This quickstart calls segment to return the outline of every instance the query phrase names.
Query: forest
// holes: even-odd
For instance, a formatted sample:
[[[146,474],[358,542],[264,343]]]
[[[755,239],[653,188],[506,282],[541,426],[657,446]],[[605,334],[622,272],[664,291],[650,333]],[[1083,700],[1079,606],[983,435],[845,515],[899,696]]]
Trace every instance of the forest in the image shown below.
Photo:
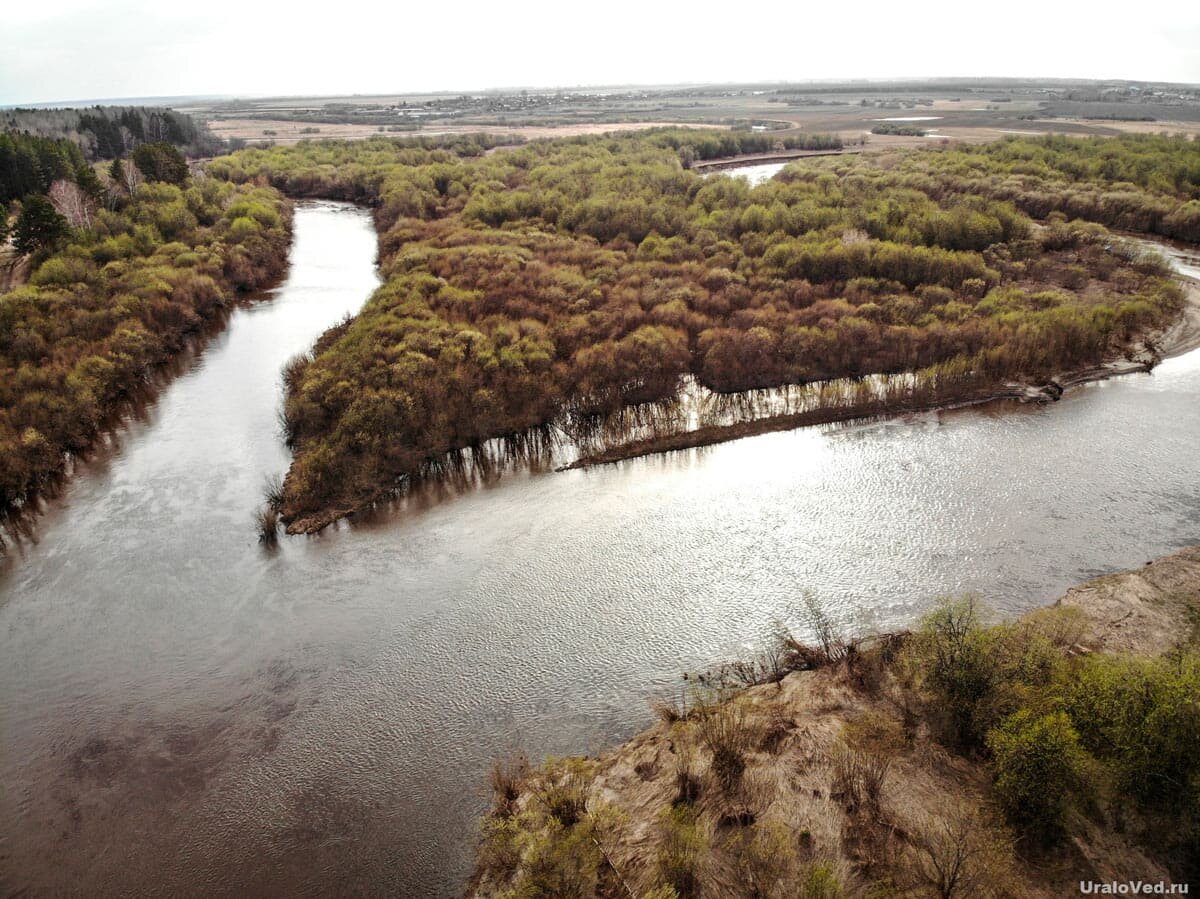
[[[206,155],[216,151],[220,144],[204,127],[189,115],[168,108],[133,106],[97,106],[83,108],[17,108],[0,111],[0,131],[54,139],[64,138],[79,146],[89,161],[108,160],[125,156],[140,144],[162,142],[174,145],[189,155]]]
[[[76,143],[65,139],[46,138],[33,135],[0,133],[0,206],[6,212],[10,203],[31,194],[48,194],[54,182],[65,180],[80,186],[93,195],[99,195],[99,182],[95,172]]]
[[[34,148],[55,169],[39,169],[38,177],[55,176],[50,185],[40,182],[24,194],[14,236],[19,250],[32,255],[30,283],[0,295],[0,519],[11,529],[20,529],[26,509],[60,480],[68,454],[84,453],[121,403],[160,364],[183,347],[188,336],[229,306],[238,292],[258,290],[282,273],[289,239],[291,207],[275,190],[200,176],[192,179],[173,144],[143,144],[133,160],[118,160],[98,174],[80,162],[79,149],[73,142],[0,135],[0,147]]]
[[[376,205],[384,283],[357,318],[333,329],[287,370],[286,428],[296,456],[283,491],[282,512],[295,530],[317,526],[371,499],[447,452],[570,416],[590,416],[673,396],[687,374],[714,391],[727,392],[869,374],[914,371],[955,361],[969,384],[1041,377],[1116,356],[1134,337],[1171,320],[1182,296],[1159,264],[1114,237],[1103,226],[1196,239],[1200,145],[1175,137],[1009,140],[994,144],[793,163],[780,177],[752,188],[742,178],[694,175],[683,161],[711,136],[673,129],[636,135],[535,142],[503,153],[479,155],[471,145],[446,148],[383,140],[240,152],[210,165],[212,175],[240,182],[261,179],[292,193],[368,199]]]

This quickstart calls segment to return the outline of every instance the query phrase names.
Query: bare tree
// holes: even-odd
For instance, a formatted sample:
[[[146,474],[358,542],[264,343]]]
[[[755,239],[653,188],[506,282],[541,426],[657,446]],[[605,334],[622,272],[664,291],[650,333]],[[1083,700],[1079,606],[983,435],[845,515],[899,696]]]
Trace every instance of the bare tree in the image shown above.
[[[61,179],[53,182],[48,192],[48,197],[57,212],[64,217],[73,228],[83,228],[90,227],[92,221],[93,201],[76,183]]]
[[[131,197],[135,196],[139,187],[144,181],[144,177],[132,160],[128,159],[114,160],[111,170],[111,174],[114,182]]]

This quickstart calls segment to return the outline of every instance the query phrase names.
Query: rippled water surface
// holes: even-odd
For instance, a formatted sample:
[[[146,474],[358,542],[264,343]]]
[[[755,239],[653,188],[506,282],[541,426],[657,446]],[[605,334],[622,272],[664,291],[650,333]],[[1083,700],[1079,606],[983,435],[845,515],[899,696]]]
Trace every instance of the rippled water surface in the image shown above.
[[[79,475],[39,525],[39,542],[8,562],[0,582],[0,887],[29,895],[455,895],[468,869],[489,759],[518,747],[554,754],[592,752],[648,723],[647,700],[675,683],[679,673],[734,656],[779,618],[798,627],[797,596],[812,590],[847,629],[906,624],[938,595],[975,590],[1004,614],[1046,603],[1081,578],[1131,566],[1200,539],[1200,352],[1168,361],[1153,373],[1083,388],[1049,408],[1001,406],[858,426],[779,433],[700,450],[561,474],[512,475],[439,502],[435,496],[313,538],[287,538],[276,553],[259,548],[250,523],[265,476],[287,467],[275,424],[281,363],[367,296],[374,285],[374,238],[367,214],[329,203],[300,208],[290,278],[268,300],[241,310],[150,409]]]

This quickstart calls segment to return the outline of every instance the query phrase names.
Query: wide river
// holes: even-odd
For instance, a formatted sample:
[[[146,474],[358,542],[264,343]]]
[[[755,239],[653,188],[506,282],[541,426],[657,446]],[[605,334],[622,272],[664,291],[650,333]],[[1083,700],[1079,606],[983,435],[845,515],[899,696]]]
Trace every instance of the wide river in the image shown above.
[[[277,429],[280,365],[367,296],[376,283],[374,233],[365,211],[317,202],[299,207],[290,275],[269,297],[236,310],[227,324],[75,477],[37,525],[38,543],[17,548],[0,570],[0,886],[4,895],[449,896],[459,893],[470,864],[490,759],[524,747],[535,754],[583,754],[631,735],[651,720],[648,701],[677,684],[680,673],[736,656],[780,619],[803,632],[799,596],[810,590],[847,631],[908,624],[938,596],[975,591],[1003,615],[1042,605],[1082,578],[1129,567],[1200,539],[1200,352],[1169,360],[1154,372],[1078,389],[1047,408],[1004,405],[861,425],[772,434],[700,450],[569,473],[513,474],[307,538],[285,538],[276,552],[259,547],[250,521],[265,479],[288,465]]]

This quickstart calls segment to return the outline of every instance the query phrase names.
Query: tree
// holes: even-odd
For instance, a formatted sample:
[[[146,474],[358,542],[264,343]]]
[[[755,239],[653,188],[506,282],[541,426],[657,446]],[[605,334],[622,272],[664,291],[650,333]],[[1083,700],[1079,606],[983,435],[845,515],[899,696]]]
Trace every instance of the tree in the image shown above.
[[[135,196],[139,187],[144,181],[143,175],[136,165],[130,160],[117,158],[113,160],[109,170],[109,176],[112,182],[112,187],[122,190],[131,197]],[[114,190],[110,189],[110,200],[114,194]]]
[[[92,220],[92,199],[78,184],[60,178],[52,184],[47,196],[57,212],[64,217],[72,228],[89,228]]]
[[[56,242],[69,234],[70,230],[67,220],[57,212],[52,203],[45,197],[33,195],[26,199],[14,230],[14,246],[20,254],[29,254],[43,248],[53,246]]]
[[[1003,880],[1011,848],[1010,842],[990,827],[979,812],[964,805],[956,805],[944,813],[919,819],[911,829],[912,858],[910,870],[916,880],[940,899],[955,899],[996,895]]]
[[[188,167],[186,161],[177,148],[165,142],[155,142],[141,145],[132,154],[134,164],[148,180],[166,182],[181,186],[188,178]]]

